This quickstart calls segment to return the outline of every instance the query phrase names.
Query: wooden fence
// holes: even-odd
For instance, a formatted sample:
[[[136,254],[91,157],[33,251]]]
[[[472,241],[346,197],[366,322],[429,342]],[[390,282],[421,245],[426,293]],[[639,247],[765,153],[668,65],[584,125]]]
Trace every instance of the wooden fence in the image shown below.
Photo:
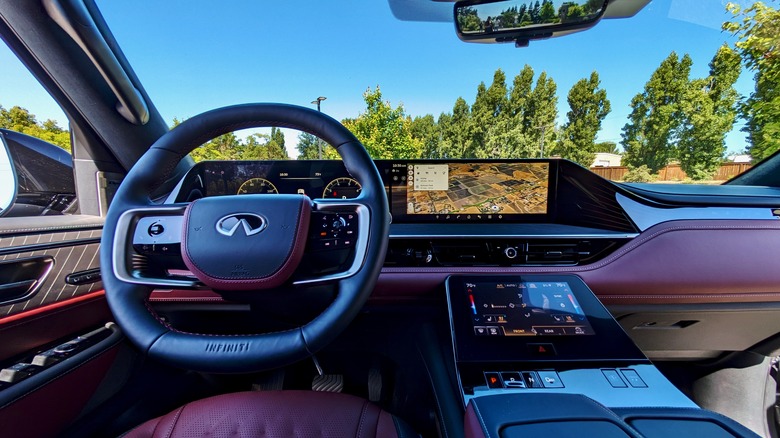
[[[750,163],[728,163],[722,165],[711,180],[720,181],[726,181],[752,167]],[[624,176],[628,172],[628,168],[624,166],[615,166],[611,167],[593,167],[589,170],[607,179],[615,181],[622,181]],[[657,181],[682,181],[688,177],[678,164],[668,165],[659,171]]]

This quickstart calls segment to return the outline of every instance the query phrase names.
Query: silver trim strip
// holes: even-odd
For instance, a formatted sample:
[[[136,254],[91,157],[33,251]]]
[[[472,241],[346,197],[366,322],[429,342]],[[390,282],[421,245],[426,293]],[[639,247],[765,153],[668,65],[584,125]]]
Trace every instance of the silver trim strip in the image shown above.
[[[659,208],[646,205],[633,200],[617,192],[616,200],[641,231],[663,222],[678,220],[690,220],[713,219],[727,220],[731,219],[738,220],[758,220],[777,219],[772,213],[772,209],[765,207],[682,207]]]
[[[134,284],[174,288],[204,288],[200,281],[143,277],[128,269],[129,255],[132,250],[132,243],[129,238],[135,234],[134,228],[139,218],[154,216],[182,216],[187,206],[176,205],[174,206],[165,206],[131,209],[123,213],[118,220],[114,236],[114,245],[112,249],[112,262],[114,275],[123,282]]]

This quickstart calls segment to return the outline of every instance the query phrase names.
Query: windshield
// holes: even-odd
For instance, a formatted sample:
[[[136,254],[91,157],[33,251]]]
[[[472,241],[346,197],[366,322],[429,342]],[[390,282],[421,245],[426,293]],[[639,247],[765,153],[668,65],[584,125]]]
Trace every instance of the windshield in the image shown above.
[[[394,12],[386,1],[184,2],[98,2],[117,40],[162,115],[171,125],[215,107],[247,102],[281,102],[317,108],[346,124],[362,141],[374,158],[477,158],[488,159],[558,157],[572,160],[607,178],[621,181],[722,183],[774,152],[780,145],[776,136],[779,101],[772,79],[777,77],[777,31],[763,49],[748,41],[762,21],[776,28],[778,3],[768,2],[767,10],[751,8],[752,2],[655,0],[630,19],[604,19],[592,29],[563,37],[531,42],[529,47],[515,48],[513,44],[470,44],[456,37],[451,3],[393,0]],[[310,136],[293,131],[277,130],[223,137],[192,153],[195,159],[288,158],[335,158],[335,152]],[[547,0],[530,5],[529,14],[555,3]],[[774,59],[774,68],[759,63]],[[425,7],[418,10],[407,6],[420,3]],[[756,89],[762,71],[764,84]]]

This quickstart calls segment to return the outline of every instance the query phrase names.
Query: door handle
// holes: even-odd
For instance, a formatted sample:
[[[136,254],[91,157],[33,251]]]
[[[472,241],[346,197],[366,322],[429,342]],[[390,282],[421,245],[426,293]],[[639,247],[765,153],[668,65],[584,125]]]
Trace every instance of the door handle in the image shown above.
[[[0,305],[5,305],[27,300],[35,295],[41,287],[51,271],[55,263],[53,257],[49,256],[39,256],[27,258],[10,260],[0,262]]]

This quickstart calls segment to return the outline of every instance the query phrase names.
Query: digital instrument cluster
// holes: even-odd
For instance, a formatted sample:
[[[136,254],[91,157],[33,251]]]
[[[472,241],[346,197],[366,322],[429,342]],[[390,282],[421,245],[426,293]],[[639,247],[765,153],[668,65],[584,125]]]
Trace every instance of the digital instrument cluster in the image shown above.
[[[470,160],[466,161],[442,160],[410,161],[390,160],[376,160],[376,164],[384,184],[394,222],[525,222],[544,221],[552,216],[554,204],[553,189],[557,167],[555,160]],[[255,194],[301,194],[314,198],[352,199],[360,195],[362,187],[345,169],[342,162],[337,160],[303,160],[299,161],[207,161],[196,164],[191,170],[176,198],[180,202],[192,200],[194,191],[204,196]]]

